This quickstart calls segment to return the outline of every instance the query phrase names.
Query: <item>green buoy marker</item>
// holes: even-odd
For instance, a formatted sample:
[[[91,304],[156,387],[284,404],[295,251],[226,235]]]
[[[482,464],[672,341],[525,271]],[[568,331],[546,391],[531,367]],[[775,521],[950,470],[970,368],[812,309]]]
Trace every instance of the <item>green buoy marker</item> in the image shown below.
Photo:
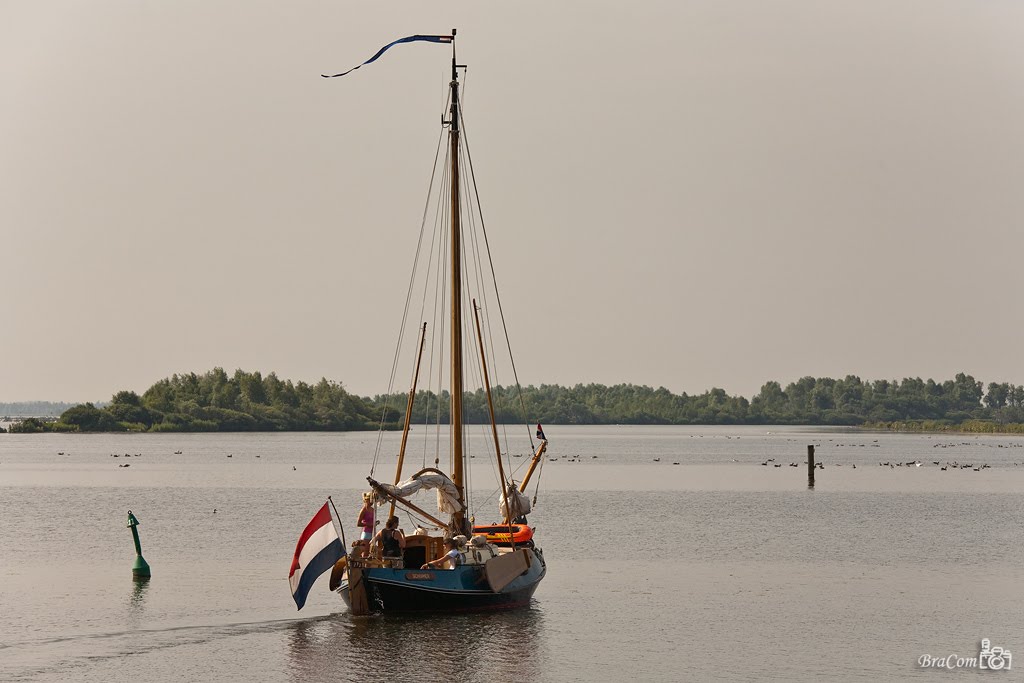
[[[128,522],[127,527],[131,529],[137,555],[136,559],[133,565],[132,572],[134,579],[149,579],[151,575],[150,567],[142,555],[140,542],[137,527],[140,523],[129,509],[128,514]]]

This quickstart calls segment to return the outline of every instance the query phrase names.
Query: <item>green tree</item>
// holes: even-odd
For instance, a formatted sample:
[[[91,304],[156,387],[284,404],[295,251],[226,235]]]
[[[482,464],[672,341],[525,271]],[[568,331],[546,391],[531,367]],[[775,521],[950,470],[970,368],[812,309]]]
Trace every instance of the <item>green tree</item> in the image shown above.
[[[106,407],[106,411],[110,414],[115,421],[122,423],[142,424],[147,427],[152,426],[153,418],[151,412],[143,406],[141,397],[133,391],[119,391],[113,397],[110,404]]]
[[[9,428],[10,433],[20,433],[24,434],[39,433],[45,431],[45,424],[37,418],[31,417],[21,421],[12,423]]]
[[[999,384],[995,383],[989,383],[987,393],[984,399],[985,405],[990,408],[995,409],[1001,408],[1007,404],[1010,393],[1010,385],[1006,383]]]

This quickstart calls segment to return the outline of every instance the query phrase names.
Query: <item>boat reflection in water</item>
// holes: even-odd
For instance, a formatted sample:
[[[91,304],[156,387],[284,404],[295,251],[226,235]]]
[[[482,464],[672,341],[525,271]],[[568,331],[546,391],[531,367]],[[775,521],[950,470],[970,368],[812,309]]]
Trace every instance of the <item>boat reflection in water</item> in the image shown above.
[[[528,681],[541,679],[543,670],[544,617],[538,609],[526,609],[487,613],[440,615],[381,615],[358,619],[318,618],[295,622],[288,639],[289,672],[298,680],[345,681],[347,671],[360,680],[430,680],[447,681],[496,680],[493,673],[500,672],[500,680]]]

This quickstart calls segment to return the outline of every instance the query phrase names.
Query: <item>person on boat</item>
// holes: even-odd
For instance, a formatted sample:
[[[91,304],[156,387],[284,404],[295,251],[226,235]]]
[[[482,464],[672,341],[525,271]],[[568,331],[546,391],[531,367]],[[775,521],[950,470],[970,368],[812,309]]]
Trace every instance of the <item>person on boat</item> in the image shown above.
[[[461,564],[462,560],[461,554],[458,549],[457,543],[454,539],[449,539],[444,542],[445,546],[448,550],[444,555],[436,560],[428,562],[421,567],[421,569],[427,569],[440,566],[446,562],[450,563],[448,569],[453,569]]]
[[[398,528],[399,518],[392,515],[388,520],[384,529],[379,532],[375,539],[376,544],[382,549],[382,558],[387,566],[398,569],[404,568],[403,553],[406,543],[404,532]]]
[[[363,492],[363,504],[359,512],[357,519],[357,526],[361,527],[362,531],[359,540],[359,544],[361,548],[361,557],[367,557],[369,553],[369,548],[370,542],[373,538],[376,521],[375,520],[375,512],[372,503],[372,492]]]

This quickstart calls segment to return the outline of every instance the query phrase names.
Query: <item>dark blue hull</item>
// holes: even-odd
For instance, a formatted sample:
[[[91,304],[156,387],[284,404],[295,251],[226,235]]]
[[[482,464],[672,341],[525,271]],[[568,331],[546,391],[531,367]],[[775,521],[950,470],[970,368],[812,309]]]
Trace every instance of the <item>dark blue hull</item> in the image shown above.
[[[365,584],[369,612],[448,612],[511,609],[526,606],[546,573],[542,552],[531,548],[532,557],[529,568],[499,591],[493,591],[489,588],[482,565],[461,566],[451,570],[433,570],[376,568],[363,570],[361,581]],[[347,581],[338,590],[347,604],[352,607]]]

